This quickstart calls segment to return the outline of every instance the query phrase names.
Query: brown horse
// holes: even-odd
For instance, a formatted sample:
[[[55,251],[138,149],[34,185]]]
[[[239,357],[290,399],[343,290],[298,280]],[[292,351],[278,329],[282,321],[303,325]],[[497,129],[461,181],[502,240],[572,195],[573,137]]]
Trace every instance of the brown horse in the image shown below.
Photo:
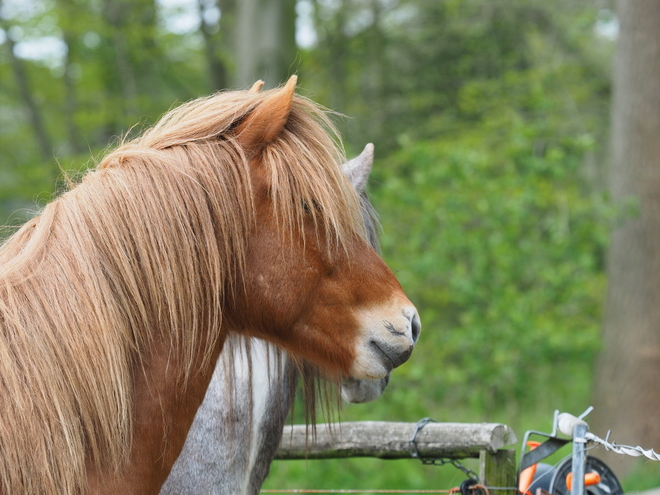
[[[380,378],[407,359],[420,327],[417,313],[386,266],[365,241],[359,199],[338,165],[343,161],[326,116],[312,102],[294,95],[295,77],[283,88],[264,92],[229,92],[194,101],[171,111],[141,137],[114,150],[75,187],[50,204],[0,248],[0,489],[4,494],[157,493],[182,447],[195,412],[202,400],[224,340],[230,331],[257,336],[279,345],[295,357],[315,364],[329,377]]]

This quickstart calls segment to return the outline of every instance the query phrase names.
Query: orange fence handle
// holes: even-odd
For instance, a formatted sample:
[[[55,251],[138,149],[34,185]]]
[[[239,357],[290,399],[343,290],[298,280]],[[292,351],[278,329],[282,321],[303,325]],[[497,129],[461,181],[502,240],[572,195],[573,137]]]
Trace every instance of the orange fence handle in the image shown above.
[[[533,495],[528,491],[533,482],[537,467],[537,464],[532,464],[534,465],[528,467],[521,472],[519,478],[518,488],[521,493],[525,495]],[[536,441],[528,441],[527,444],[530,448],[531,451],[542,444]]]
[[[601,478],[599,474],[594,472],[586,473],[584,479],[584,486],[591,486],[596,485],[601,482]],[[566,484],[569,491],[572,491],[572,484],[573,476],[572,472],[567,474],[566,480]]]

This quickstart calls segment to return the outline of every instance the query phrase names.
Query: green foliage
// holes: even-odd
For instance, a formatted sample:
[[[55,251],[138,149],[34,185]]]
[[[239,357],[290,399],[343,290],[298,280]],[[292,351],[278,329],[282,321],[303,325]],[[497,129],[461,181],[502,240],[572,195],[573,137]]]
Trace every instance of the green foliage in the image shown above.
[[[53,196],[61,168],[78,170],[93,163],[90,158],[95,157],[134,126],[153,122],[174,104],[209,92],[204,75],[205,62],[196,31],[178,35],[161,29],[157,24],[156,4],[150,0],[122,1],[51,0],[26,3],[24,8],[12,1],[13,7],[2,11],[15,14],[12,18],[0,19],[0,28],[18,44],[37,41],[47,36],[61,40],[65,45],[66,57],[49,56],[38,59],[18,59],[27,76],[27,91],[35,102],[53,147],[53,159],[44,159],[40,152],[18,80],[7,52],[7,43],[0,44],[0,210],[1,224],[10,216],[18,221],[26,219],[25,209],[31,210]]]
[[[437,400],[466,401],[484,413],[508,403],[524,403],[537,397],[539,387],[546,387],[547,369],[552,367],[559,377],[566,365],[582,359],[588,365],[598,347],[598,330],[603,293],[602,254],[607,233],[604,211],[597,197],[586,196],[579,188],[574,177],[584,138],[567,138],[534,154],[538,130],[514,118],[490,143],[479,128],[456,137],[444,136],[442,141],[410,143],[388,161],[388,173],[373,196],[387,232],[382,244],[387,258],[414,301],[419,305],[426,330],[420,351],[428,350],[435,357],[412,362],[408,373],[420,377],[433,372],[423,365],[441,363],[434,393]],[[396,205],[386,199],[391,196],[399,198]]]

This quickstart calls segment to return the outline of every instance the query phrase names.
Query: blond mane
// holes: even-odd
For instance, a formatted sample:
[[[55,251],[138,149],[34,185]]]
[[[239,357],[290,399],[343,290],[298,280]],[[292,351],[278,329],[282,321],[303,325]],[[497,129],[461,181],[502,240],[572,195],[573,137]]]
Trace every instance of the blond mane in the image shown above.
[[[207,361],[222,332],[222,303],[240,283],[248,237],[255,226],[249,152],[240,148],[233,132],[238,124],[271,93],[225,92],[182,105],[165,115],[153,128],[110,153],[74,187],[54,201],[0,247],[0,490],[4,493],[70,494],[84,491],[87,467],[94,466],[102,473],[113,473],[126,462],[131,448],[134,374],[141,373],[155,342],[169,342],[173,362],[187,363],[181,371],[180,387],[195,373],[192,362]],[[358,196],[339,168],[344,156],[324,111],[308,100],[297,96],[283,132],[263,150],[261,158],[270,172],[271,192],[276,215],[282,232],[291,232],[303,222],[303,203],[317,205],[310,210],[334,250],[356,232],[364,236]]]

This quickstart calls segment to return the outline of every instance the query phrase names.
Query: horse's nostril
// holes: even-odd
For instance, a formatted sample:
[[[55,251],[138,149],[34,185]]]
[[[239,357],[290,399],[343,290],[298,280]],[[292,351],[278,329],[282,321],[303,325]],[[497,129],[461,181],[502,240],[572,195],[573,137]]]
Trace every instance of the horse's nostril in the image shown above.
[[[419,316],[417,312],[416,311],[411,321],[411,329],[413,342],[415,342],[416,343],[418,339],[421,332],[421,322]]]

